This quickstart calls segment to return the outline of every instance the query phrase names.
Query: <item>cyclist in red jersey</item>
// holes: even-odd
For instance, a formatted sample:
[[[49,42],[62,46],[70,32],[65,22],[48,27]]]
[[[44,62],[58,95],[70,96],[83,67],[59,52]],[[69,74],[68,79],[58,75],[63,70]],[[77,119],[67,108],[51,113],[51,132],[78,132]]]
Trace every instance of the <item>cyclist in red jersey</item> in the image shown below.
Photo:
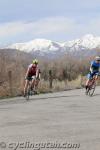
[[[38,65],[38,60],[36,59],[34,60],[33,60],[32,64],[29,65],[25,76],[25,81],[26,79],[25,83],[24,92],[24,96],[25,96],[28,86],[29,82],[32,81],[32,87],[35,92],[38,92],[35,90],[37,90],[40,79],[40,73],[41,73],[39,68]]]

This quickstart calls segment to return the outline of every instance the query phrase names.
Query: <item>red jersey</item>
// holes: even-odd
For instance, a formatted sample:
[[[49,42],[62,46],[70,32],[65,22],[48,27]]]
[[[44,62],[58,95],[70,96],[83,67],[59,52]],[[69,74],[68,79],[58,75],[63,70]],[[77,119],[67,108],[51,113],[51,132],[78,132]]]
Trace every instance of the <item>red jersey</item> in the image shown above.
[[[28,70],[29,68],[28,76],[35,76],[36,74],[36,72],[38,68],[38,66],[31,64],[30,66],[29,64]]]

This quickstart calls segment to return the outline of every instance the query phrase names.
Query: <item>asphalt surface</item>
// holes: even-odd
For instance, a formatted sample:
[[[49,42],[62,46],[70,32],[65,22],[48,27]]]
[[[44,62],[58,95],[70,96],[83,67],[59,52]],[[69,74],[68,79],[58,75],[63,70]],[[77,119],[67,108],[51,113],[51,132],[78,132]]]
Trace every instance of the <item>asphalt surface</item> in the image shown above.
[[[98,86],[93,97],[85,96],[84,89],[60,92],[58,93],[39,95],[33,96],[28,102],[22,97],[13,98],[13,99],[0,100],[0,150],[32,150],[55,150],[53,149],[60,150],[74,149],[85,150],[100,150],[100,89]]]

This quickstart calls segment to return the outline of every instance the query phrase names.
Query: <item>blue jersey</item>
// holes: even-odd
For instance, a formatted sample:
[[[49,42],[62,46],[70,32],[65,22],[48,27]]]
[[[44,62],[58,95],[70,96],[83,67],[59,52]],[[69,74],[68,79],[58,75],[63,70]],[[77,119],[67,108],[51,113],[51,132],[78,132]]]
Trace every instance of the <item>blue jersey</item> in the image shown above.
[[[92,61],[91,63],[91,67],[93,70],[93,72],[99,72],[100,64],[100,63],[96,63],[96,61]]]

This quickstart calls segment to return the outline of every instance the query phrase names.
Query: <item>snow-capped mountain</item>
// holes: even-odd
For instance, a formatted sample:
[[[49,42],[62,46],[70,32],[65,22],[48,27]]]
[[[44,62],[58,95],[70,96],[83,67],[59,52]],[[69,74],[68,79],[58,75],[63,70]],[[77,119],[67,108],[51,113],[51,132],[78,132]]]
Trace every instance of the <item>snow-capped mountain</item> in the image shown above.
[[[29,42],[23,43],[19,43],[13,44],[9,46],[8,47],[8,48],[22,50],[20,51],[31,52],[33,51],[34,52],[38,51],[47,52],[48,50],[52,52],[52,51],[56,51],[61,48],[60,44],[59,43],[44,39],[36,39],[34,40]]]
[[[53,54],[57,55],[59,52],[59,54],[61,53],[74,52],[78,52],[84,50],[90,50],[98,48],[100,48],[100,37],[96,37],[90,34],[86,35],[79,39],[74,40],[61,43],[62,42],[55,42],[50,40],[42,39],[36,39],[32,41],[24,43],[19,43],[13,44],[7,47],[8,48],[12,49],[16,49],[27,52],[31,53],[35,53],[35,54],[43,56],[48,54]]]
[[[69,48],[74,50],[87,49],[91,49],[100,48],[100,37],[94,37],[93,35],[89,34],[86,35],[82,37],[82,38],[71,41],[66,42],[64,43],[64,47],[69,47]]]

